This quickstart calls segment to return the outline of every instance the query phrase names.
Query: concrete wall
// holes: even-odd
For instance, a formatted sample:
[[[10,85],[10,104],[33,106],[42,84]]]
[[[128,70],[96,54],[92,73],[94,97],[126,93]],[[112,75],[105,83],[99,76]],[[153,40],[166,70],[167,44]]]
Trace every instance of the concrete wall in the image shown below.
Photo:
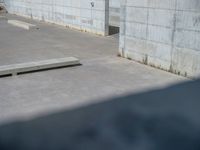
[[[179,74],[186,76],[193,77],[200,75],[200,0],[123,0],[121,4],[121,30],[120,37],[120,54],[127,58],[128,58],[156,67]]]
[[[119,27],[120,25],[120,0],[109,0],[109,23],[112,27],[113,26]]]
[[[81,30],[98,34],[103,35],[107,35],[108,33],[108,16],[106,13],[108,14],[109,8],[109,1],[107,0],[5,0],[7,7],[9,13],[16,14],[24,16],[27,16],[32,18],[46,21],[51,22],[62,25],[64,25]],[[91,6],[91,2],[94,2],[94,7]]]

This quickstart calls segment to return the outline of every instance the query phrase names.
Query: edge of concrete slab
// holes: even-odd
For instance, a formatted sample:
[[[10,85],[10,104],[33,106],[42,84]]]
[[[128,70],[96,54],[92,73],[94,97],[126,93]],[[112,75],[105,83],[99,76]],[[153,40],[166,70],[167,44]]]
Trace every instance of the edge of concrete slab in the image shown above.
[[[29,30],[36,27],[36,25],[35,25],[21,21],[17,20],[8,20],[8,24],[12,24],[11,25],[19,27],[24,29]]]
[[[11,75],[16,75],[20,73],[22,73],[36,71],[51,69],[55,69],[56,68],[72,66],[76,65],[80,65],[80,60],[74,57],[67,57],[65,58],[52,59],[40,61],[35,62],[31,62],[18,64],[14,64],[10,65],[0,66],[0,76]]]

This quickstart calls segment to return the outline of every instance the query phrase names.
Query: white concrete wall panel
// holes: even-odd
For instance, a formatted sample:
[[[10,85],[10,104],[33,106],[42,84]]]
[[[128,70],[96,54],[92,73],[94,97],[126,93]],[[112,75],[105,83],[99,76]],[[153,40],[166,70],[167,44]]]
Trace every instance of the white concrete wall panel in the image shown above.
[[[109,7],[108,0],[5,0],[7,8],[9,12],[9,13],[16,14],[33,18],[33,19],[37,19],[62,25],[68,26],[73,28],[102,35],[107,35],[108,33],[108,17],[105,15],[108,15],[108,11]],[[94,3],[94,7],[90,6],[92,1]]]
[[[125,57],[130,58],[143,63],[159,68],[179,74],[190,77],[195,77],[200,75],[200,0],[121,0],[121,17],[120,44],[120,53]]]
[[[109,23],[112,27],[113,26],[119,27],[120,25],[120,0],[109,0]]]

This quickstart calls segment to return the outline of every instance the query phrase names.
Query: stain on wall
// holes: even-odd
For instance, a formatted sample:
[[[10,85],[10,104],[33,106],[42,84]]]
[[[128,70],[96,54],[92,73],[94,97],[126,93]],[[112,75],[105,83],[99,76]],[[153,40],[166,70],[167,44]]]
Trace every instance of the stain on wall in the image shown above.
[[[108,2],[110,1],[106,0],[60,0],[62,1],[54,0],[5,0],[6,5],[9,12],[9,13],[16,14],[29,17],[35,19],[37,19],[62,25],[93,33],[103,35],[107,35],[108,33],[108,18],[107,16],[109,7]]]
[[[121,10],[124,10],[121,14],[121,27],[122,29],[120,35],[120,54],[127,58],[130,58],[139,62],[185,76],[190,77],[196,77],[200,75],[200,0],[168,0],[170,1],[162,0],[123,0]]]

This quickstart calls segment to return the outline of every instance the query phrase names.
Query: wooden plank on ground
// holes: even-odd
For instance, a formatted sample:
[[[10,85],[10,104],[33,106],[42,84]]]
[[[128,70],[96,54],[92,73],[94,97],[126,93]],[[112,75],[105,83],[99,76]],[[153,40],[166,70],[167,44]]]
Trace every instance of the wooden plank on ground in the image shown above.
[[[35,71],[49,69],[63,67],[71,66],[75,65],[79,65],[80,63],[79,59],[78,59],[74,57],[68,57],[66,58],[52,59],[48,60],[33,62],[32,62],[17,64],[3,66],[0,66],[0,76],[9,75],[16,75],[20,73]]]

